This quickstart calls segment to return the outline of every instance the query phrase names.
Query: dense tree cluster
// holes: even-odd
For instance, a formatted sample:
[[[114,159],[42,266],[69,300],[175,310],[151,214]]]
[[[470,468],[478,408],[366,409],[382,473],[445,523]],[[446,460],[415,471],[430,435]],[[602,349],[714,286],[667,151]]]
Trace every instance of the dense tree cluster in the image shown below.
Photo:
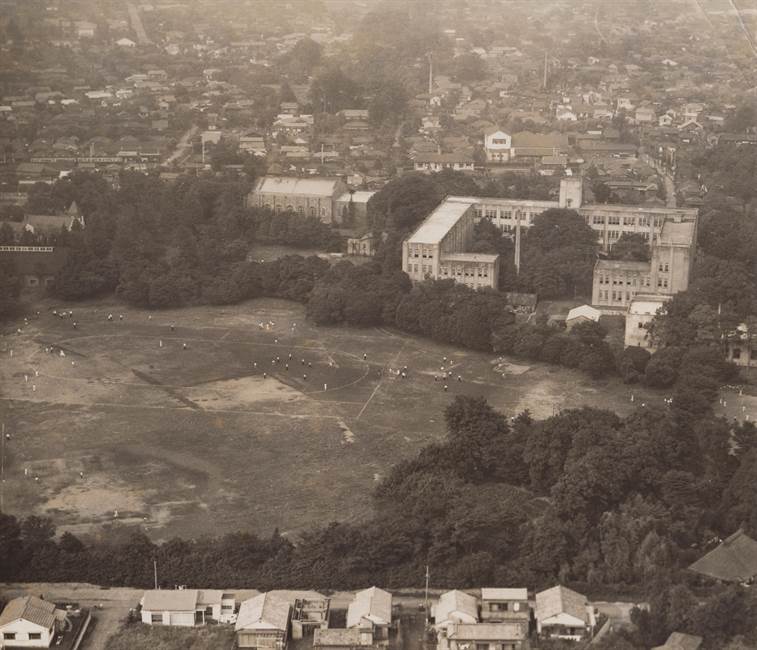
[[[652,612],[639,615],[639,632],[648,643],[657,642],[686,615],[692,631],[722,638],[748,633],[753,625],[740,617],[737,625],[695,614],[702,611],[681,585],[696,585],[683,569],[707,550],[708,539],[731,533],[739,524],[755,534],[757,499],[752,480],[757,466],[757,431],[750,423],[736,428],[700,409],[640,407],[626,419],[596,408],[571,409],[539,422],[525,412],[511,418],[493,410],[482,398],[459,397],[446,409],[447,438],[423,448],[415,458],[399,462],[376,487],[374,516],[359,524],[333,523],[307,532],[294,542],[275,533],[268,538],[241,532],[214,539],[172,540],[156,545],[138,530],[114,527],[100,538],[82,541],[67,532],[56,540],[49,520],[33,516],[20,520],[0,514],[0,580],[90,581],[94,583],[146,587],[152,585],[152,560],[158,559],[164,584],[189,584],[221,588],[229,584],[253,584],[258,588],[353,588],[374,582],[387,587],[421,584],[425,564],[434,566],[432,586],[466,588],[489,584],[525,584],[539,588],[561,581],[586,589],[652,589]],[[713,596],[712,604],[752,607],[737,588]],[[733,435],[742,443],[732,451]]]
[[[54,294],[64,299],[80,299],[114,291],[128,304],[157,308],[203,303],[225,304],[267,293],[270,282],[265,277],[273,267],[293,266],[292,283],[298,281],[298,268],[314,264],[301,259],[263,265],[247,262],[248,251],[254,242],[273,243],[307,247],[339,248],[339,238],[332,229],[315,218],[293,213],[274,215],[268,210],[242,208],[247,185],[235,178],[183,177],[169,185],[155,177],[126,173],[122,176],[119,190],[115,191],[86,174],[79,174],[36,192],[34,200],[39,207],[51,212],[62,209],[75,199],[86,216],[86,229],[69,232],[60,244],[70,247],[68,260],[56,279]],[[281,295],[296,295],[298,300],[305,301],[302,291],[285,288]],[[321,268],[329,266],[323,262],[314,266]]]

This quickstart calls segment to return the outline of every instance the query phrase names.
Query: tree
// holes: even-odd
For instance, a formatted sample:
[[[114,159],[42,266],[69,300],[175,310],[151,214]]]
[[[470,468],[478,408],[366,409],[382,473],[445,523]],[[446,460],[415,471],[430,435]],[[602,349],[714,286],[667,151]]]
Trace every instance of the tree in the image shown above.
[[[612,191],[607,184],[600,180],[596,180],[591,184],[591,189],[597,202],[600,203],[609,203],[612,196]]]
[[[456,81],[467,84],[476,82],[484,79],[487,73],[485,63],[481,57],[474,53],[470,52],[455,57],[453,64],[453,75]]]
[[[363,103],[362,94],[358,84],[342,72],[341,68],[333,67],[325,70],[315,77],[310,88],[311,103],[316,111],[334,113],[346,108],[360,108]]]
[[[12,315],[18,309],[18,300],[21,288],[21,279],[12,260],[0,258],[0,320]]]
[[[423,220],[439,203],[442,198],[439,188],[427,175],[416,173],[409,173],[391,181],[369,199],[367,206],[368,220],[375,230],[379,230],[390,227],[400,230],[410,230]]]
[[[640,234],[636,233],[624,233],[612,246],[610,252],[610,259],[633,261],[649,261],[650,257],[650,250],[649,245],[645,238]]]

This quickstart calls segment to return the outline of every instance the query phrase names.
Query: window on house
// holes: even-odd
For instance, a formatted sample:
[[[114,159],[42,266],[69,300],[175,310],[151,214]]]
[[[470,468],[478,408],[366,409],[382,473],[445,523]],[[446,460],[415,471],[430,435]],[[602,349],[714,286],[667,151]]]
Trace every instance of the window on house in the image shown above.
[[[312,217],[316,217],[317,215],[316,208],[311,206],[309,209],[309,215]]]
[[[298,206],[297,209],[298,214],[303,215],[304,215],[304,207],[302,206]]]
[[[669,272],[669,265],[670,264],[666,263],[664,265],[664,272]]]
[[[16,634],[14,633],[5,632],[7,633],[3,633],[3,638],[6,640],[15,640],[16,638]]]
[[[741,349],[739,348],[733,348],[732,353],[732,358],[737,360],[740,359],[741,355]]]
[[[476,643],[476,650],[489,650],[489,644],[487,643]]]
[[[33,632],[28,635],[29,640],[41,640],[41,633],[33,633]]]
[[[635,218],[633,217],[625,217],[623,221],[624,225],[635,225]]]
[[[485,212],[486,217],[491,219],[496,218],[497,214],[496,208],[487,208]]]
[[[516,612],[520,611],[520,603],[517,602],[513,604],[513,611]]]
[[[664,288],[668,288],[668,281],[667,279],[663,279],[663,286]]]
[[[620,217],[618,216],[610,216],[608,219],[608,224],[613,225],[619,225],[620,223]]]
[[[162,623],[163,621],[163,614],[161,613],[152,613],[151,616],[151,622],[154,623]]]
[[[593,224],[598,225],[600,225],[604,223],[604,217],[599,215],[594,215],[593,220]]]

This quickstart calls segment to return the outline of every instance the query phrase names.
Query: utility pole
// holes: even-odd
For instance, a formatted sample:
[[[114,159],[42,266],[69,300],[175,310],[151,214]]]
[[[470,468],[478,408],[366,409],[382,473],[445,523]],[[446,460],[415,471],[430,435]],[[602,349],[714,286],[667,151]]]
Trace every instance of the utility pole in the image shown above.
[[[519,275],[520,266],[521,246],[521,213],[520,209],[515,211],[516,221],[515,250],[514,253],[514,264],[516,268],[516,275]]]
[[[543,82],[543,88],[545,89],[547,88],[548,72],[548,51],[545,51],[544,59]]]
[[[5,435],[5,424],[0,425],[0,512],[4,511],[4,457]]]
[[[158,588],[158,582],[157,565],[157,561],[155,558],[153,562],[154,566],[154,587],[156,591]]]
[[[428,56],[429,66],[428,91],[428,94],[431,95],[433,91],[433,72],[432,53],[428,51],[427,58]]]
[[[428,593],[429,585],[429,568],[426,564],[425,581],[425,621],[428,625],[429,615]]]

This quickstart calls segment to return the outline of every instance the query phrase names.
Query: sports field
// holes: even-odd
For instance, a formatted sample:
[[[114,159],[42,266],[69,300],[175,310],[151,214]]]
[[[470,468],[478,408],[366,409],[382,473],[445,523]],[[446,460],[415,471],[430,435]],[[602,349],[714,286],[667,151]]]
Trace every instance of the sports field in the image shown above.
[[[357,520],[370,514],[372,487],[397,460],[413,456],[421,446],[444,436],[443,409],[457,394],[482,395],[508,415],[527,409],[536,417],[547,417],[562,408],[587,405],[629,412],[631,389],[616,379],[594,381],[576,371],[495,358],[380,329],[317,328],[306,322],[301,305],[266,298],[227,308],[202,307],[152,313],[107,303],[80,305],[42,304],[39,317],[15,324],[0,339],[0,418],[11,438],[3,442],[3,506],[8,513],[50,515],[61,529],[78,533],[95,532],[101,523],[140,523],[154,539],[249,530],[268,535],[275,527],[290,534],[334,520]],[[635,389],[636,400],[662,401],[662,396]],[[442,366],[453,375],[447,382],[434,380]],[[51,312],[65,308],[74,314],[62,319]],[[395,373],[407,365],[407,378]]]

